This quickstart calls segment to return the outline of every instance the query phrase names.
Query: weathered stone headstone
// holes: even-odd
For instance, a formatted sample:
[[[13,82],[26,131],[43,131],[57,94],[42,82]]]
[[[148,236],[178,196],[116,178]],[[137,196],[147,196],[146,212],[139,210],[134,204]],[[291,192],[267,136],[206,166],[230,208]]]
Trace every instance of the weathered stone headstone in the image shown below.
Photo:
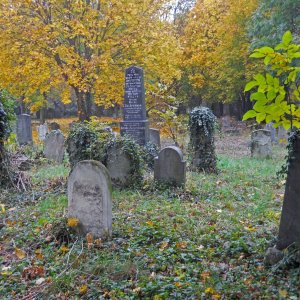
[[[44,141],[48,132],[48,126],[45,122],[45,124],[40,124],[42,125],[37,126],[38,137],[40,141]]]
[[[154,144],[155,144],[159,149],[161,145],[160,142],[160,131],[158,129],[150,128],[149,131],[149,141]]]
[[[253,157],[266,158],[270,158],[272,155],[272,150],[271,133],[269,130],[261,129],[252,132],[251,139],[251,156]]]
[[[154,165],[154,179],[160,181],[175,185],[176,186],[181,186],[185,185],[186,177],[186,161],[183,160],[183,155],[179,147],[173,146],[169,146],[160,151],[159,155],[155,158]]]
[[[127,135],[131,137],[138,143],[141,145],[145,145],[149,139],[149,124],[146,116],[145,97],[144,80],[144,76],[143,69],[135,66],[131,66],[126,71],[125,80],[124,115],[124,120],[121,124],[121,135]]]
[[[82,234],[92,233],[95,238],[103,238],[110,237],[112,232],[112,217],[111,182],[109,174],[104,165],[97,161],[89,160],[78,162],[70,174],[68,181],[68,213],[69,217],[74,217],[79,220],[79,224],[77,227],[79,233]]]
[[[64,149],[65,151],[64,144],[64,137],[60,130],[55,130],[48,134],[45,140],[45,144],[44,153],[45,157],[58,163],[62,163],[64,156]]]
[[[31,119],[30,115],[27,114],[17,115],[17,140],[20,145],[29,144],[27,143],[32,143],[32,132]]]
[[[285,127],[279,126],[278,129],[278,140],[279,144],[287,144],[288,140],[288,133],[286,129],[283,128]]]
[[[275,129],[272,122],[271,122],[267,124],[266,123],[265,129],[270,131],[271,133],[271,139],[272,143],[277,143],[277,134],[276,127]]]
[[[108,150],[107,157],[107,161],[106,166],[108,170],[112,180],[114,184],[122,186],[126,186],[130,176],[131,162],[131,161],[128,155],[123,151],[121,147],[113,147]]]

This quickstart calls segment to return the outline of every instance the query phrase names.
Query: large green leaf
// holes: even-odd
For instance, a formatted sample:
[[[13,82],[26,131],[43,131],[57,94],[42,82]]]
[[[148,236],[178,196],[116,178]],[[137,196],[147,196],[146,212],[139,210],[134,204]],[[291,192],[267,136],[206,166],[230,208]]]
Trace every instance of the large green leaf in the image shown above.
[[[243,117],[243,121],[248,119],[256,117],[257,113],[257,112],[253,110],[249,110],[249,111],[245,113]]]
[[[290,31],[286,31],[283,36],[282,39],[282,43],[285,45],[291,44],[289,43],[293,40],[292,33]]]
[[[245,92],[251,90],[253,87],[258,86],[258,82],[256,81],[249,81],[251,82],[247,83],[244,90]]]

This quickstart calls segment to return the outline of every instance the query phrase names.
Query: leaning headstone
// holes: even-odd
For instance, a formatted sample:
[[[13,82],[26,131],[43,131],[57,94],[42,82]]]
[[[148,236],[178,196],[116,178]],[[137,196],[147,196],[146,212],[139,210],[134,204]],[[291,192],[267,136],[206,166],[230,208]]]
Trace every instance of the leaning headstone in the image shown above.
[[[154,144],[155,144],[159,149],[161,145],[160,142],[160,131],[158,129],[150,128],[149,131],[149,141]]]
[[[155,158],[154,165],[154,179],[158,181],[165,182],[172,184],[176,186],[184,186],[186,179],[186,161],[183,160],[183,155],[179,147],[173,146],[169,146],[160,151],[159,155]]]
[[[108,170],[111,177],[112,181],[115,186],[123,187],[128,186],[128,182],[130,181],[130,174],[131,170],[132,162],[128,154],[126,154],[123,150],[121,146],[115,146],[108,149],[106,166]]]
[[[37,126],[38,137],[40,141],[44,141],[46,137],[46,136],[48,133],[48,126],[45,122],[45,124],[40,124],[42,125]]]
[[[267,124],[266,123],[265,129],[270,131],[271,133],[271,139],[272,143],[277,143],[277,136],[276,127],[275,129],[272,122],[271,122]]]
[[[269,130],[261,129],[252,132],[251,139],[251,156],[253,157],[266,158],[270,158],[272,155],[272,150],[271,133]]]
[[[27,143],[32,143],[32,132],[31,119],[30,115],[27,114],[17,115],[17,140],[20,145],[29,144]]]
[[[149,138],[149,124],[146,116],[145,97],[144,80],[144,76],[143,69],[135,66],[131,66],[126,70],[125,79],[124,119],[124,121],[120,123],[121,127],[121,136],[127,135],[134,139],[139,145],[144,145],[148,142]]]
[[[55,130],[48,134],[45,140],[45,144],[44,153],[45,157],[58,163],[62,163],[64,156],[64,137],[60,130]]]
[[[78,233],[83,234],[91,233],[96,238],[106,238],[111,236],[112,230],[112,203],[111,194],[112,190],[110,177],[108,172],[104,165],[97,161],[91,160],[86,160],[80,162],[75,166],[70,175],[68,181],[68,213],[69,217],[73,217],[78,219],[79,223],[77,227]]]

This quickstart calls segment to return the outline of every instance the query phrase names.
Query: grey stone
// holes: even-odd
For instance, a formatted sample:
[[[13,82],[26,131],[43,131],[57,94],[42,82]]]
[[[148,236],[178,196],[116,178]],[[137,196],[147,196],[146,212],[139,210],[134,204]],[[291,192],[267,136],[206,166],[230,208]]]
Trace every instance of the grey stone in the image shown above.
[[[27,114],[17,115],[17,140],[20,145],[29,144],[27,143],[32,143],[32,132],[31,119],[30,115]]]
[[[183,155],[179,147],[173,146],[169,146],[160,151],[159,155],[155,158],[154,165],[154,179],[160,181],[175,185],[176,186],[184,186],[186,179],[186,161],[183,160]]]
[[[279,126],[278,129],[278,142],[281,144],[287,144],[288,140],[288,131],[283,128],[285,127]]]
[[[128,155],[123,151],[121,147],[116,147],[109,148],[107,155],[107,161],[106,166],[108,170],[111,177],[113,184],[119,186],[127,186],[127,181],[130,179],[131,161]]]
[[[279,250],[274,247],[272,248],[268,248],[265,255],[264,263],[269,266],[275,265],[276,264],[283,259],[284,255],[282,251]]]
[[[89,160],[78,162],[70,174],[68,181],[68,216],[77,218],[79,220],[79,224],[77,227],[78,233],[83,234],[91,233],[96,238],[106,238],[111,236],[112,232],[112,212],[111,181],[108,171],[103,164],[97,161]]]
[[[55,130],[48,134],[45,140],[45,144],[44,153],[45,157],[58,163],[62,163],[64,156],[64,149],[65,151],[64,144],[64,137],[60,130]]]
[[[261,129],[252,132],[251,139],[251,155],[252,157],[265,158],[270,158],[272,155],[272,150],[271,133],[269,130]]]
[[[270,131],[271,133],[271,139],[272,143],[276,143],[278,142],[277,138],[277,134],[276,127],[275,129],[272,122],[269,122],[271,123],[266,124],[265,129]]]
[[[46,135],[47,135],[49,131],[48,130],[48,126],[46,123],[38,126],[37,127],[38,137],[40,141],[44,141],[46,139]]]
[[[135,66],[133,66],[126,69],[125,78],[125,85],[124,108],[124,121],[120,123],[121,127],[121,136],[127,135],[131,137],[138,143],[141,145],[145,145],[149,140],[149,124],[146,115],[145,97],[144,80],[144,74],[143,69]]]
[[[159,149],[161,145],[160,142],[160,131],[158,129],[150,128],[149,131],[149,141],[158,146]]]

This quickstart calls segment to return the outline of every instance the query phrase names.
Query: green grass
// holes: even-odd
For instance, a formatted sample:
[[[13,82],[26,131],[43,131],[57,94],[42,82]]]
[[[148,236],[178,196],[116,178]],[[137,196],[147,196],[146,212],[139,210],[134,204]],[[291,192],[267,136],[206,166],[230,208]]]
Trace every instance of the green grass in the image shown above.
[[[67,200],[64,194],[41,197],[34,205],[27,206],[5,213],[6,219],[15,220],[16,224],[3,228],[3,252],[2,264],[10,267],[6,274],[0,276],[0,299],[11,299],[13,291],[18,295],[28,295],[29,291],[36,292],[39,299],[57,299],[58,295],[64,295],[69,299],[140,299],[276,299],[284,295],[290,299],[298,299],[299,274],[297,270],[274,270],[264,267],[263,260],[266,249],[275,243],[278,228],[282,198],[283,187],[276,178],[275,174],[283,162],[284,151],[280,148],[275,148],[275,157],[271,160],[262,160],[247,158],[234,158],[229,155],[219,157],[219,174],[215,175],[192,173],[188,172],[186,189],[163,189],[149,180],[141,190],[137,191],[126,190],[113,192],[113,238],[89,249],[85,240],[73,234],[66,224],[65,211]],[[43,166],[34,173],[34,180],[40,189],[43,184],[47,186],[61,177],[65,178],[70,170],[62,166]],[[25,268],[31,268],[37,265],[43,266],[45,274],[34,278],[21,278]],[[26,251],[26,258],[18,259],[13,255],[16,246]],[[36,280],[40,277],[46,278],[45,287],[36,286]],[[37,248],[44,256],[37,260]],[[68,248],[65,252],[61,250],[63,245]]]

